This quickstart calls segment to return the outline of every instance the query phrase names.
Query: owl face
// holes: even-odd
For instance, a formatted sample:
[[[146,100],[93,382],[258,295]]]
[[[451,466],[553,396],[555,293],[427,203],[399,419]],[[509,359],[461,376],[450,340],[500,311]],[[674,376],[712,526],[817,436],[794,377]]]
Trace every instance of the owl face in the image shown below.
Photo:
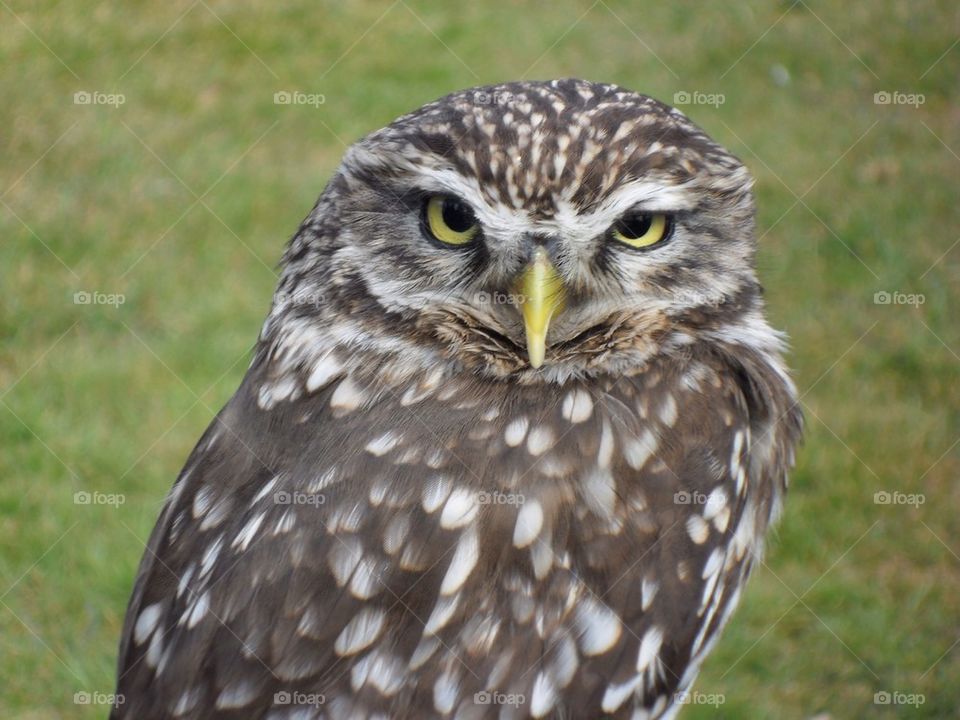
[[[614,86],[563,79],[547,83],[516,83],[459,92],[412,112],[354,145],[306,224],[313,229],[290,244],[286,282],[298,293],[311,284],[327,287],[338,317],[353,317],[355,342],[424,355],[498,375],[563,379],[575,374],[618,371],[641,363],[665,343],[684,344],[693,333],[721,332],[756,310],[759,294],[753,268],[753,203],[747,170],[674,108]]]

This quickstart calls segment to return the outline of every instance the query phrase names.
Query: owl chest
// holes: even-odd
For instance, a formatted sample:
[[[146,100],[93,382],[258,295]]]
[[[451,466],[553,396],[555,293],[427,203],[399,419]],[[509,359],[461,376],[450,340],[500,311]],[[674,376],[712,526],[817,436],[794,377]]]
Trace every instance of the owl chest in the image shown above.
[[[689,462],[675,433],[679,402],[670,392],[639,397],[633,384],[620,388],[575,386],[545,390],[525,388],[500,393],[477,387],[419,397],[402,390],[383,395],[365,410],[340,414],[332,419],[313,455],[315,464],[298,475],[323,479],[311,488],[325,492],[334,527],[349,507],[362,515],[381,516],[384,532],[391,517],[401,512],[419,527],[453,532],[477,521],[487,541],[521,549],[571,533],[580,541],[651,530],[668,521],[676,492],[697,490],[684,486],[675,469]]]

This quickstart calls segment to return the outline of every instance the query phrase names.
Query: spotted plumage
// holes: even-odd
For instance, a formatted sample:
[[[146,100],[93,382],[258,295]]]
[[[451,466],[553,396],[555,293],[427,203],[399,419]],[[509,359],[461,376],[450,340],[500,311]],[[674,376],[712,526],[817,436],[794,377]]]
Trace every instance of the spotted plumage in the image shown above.
[[[562,80],[466,90],[425,106],[356,143],[287,248],[280,284],[244,382],[200,440],[170,494],[141,563],[121,643],[116,718],[670,718],[735,606],[781,504],[801,425],[794,391],[780,359],[782,340],[766,323],[754,269],[753,202],[747,170],[676,110],[616,86]]]

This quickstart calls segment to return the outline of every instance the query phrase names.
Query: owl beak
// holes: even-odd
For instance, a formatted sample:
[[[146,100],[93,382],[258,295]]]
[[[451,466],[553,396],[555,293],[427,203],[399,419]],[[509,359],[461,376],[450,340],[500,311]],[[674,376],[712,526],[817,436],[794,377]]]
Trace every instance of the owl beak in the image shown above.
[[[520,278],[519,288],[523,298],[521,310],[524,321],[528,355],[530,364],[533,368],[539,368],[544,362],[547,332],[553,315],[563,309],[565,298],[565,291],[562,279],[549,259],[545,249],[539,246],[534,253],[533,259]]]

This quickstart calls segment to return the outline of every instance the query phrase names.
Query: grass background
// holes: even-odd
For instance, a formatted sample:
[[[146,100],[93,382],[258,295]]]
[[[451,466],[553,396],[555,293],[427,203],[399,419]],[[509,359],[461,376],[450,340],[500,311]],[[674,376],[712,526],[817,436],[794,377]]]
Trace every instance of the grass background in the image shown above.
[[[724,94],[724,104],[684,106],[693,119],[745,160],[757,178],[762,275],[774,325],[788,330],[809,428],[782,524],[735,617],[696,685],[699,692],[723,694],[720,706],[691,705],[687,718],[956,717],[960,696],[960,518],[959,513],[960,327],[950,319],[958,304],[960,139],[957,78],[960,74],[960,13],[954,1],[750,2],[502,1],[460,7],[423,1],[245,3],[182,0],[131,7],[105,3],[1,0],[0,10],[0,421],[0,716],[7,718],[102,717],[106,707],[76,705],[74,692],[112,692],[117,641],[137,562],[166,492],[201,431],[239,383],[272,292],[281,249],[332,173],[346,144],[408,110],[459,87],[504,80],[575,75],[618,83],[667,100],[680,91]],[[324,94],[320,107],[276,105],[272,95],[283,90]],[[875,504],[878,490],[924,494],[920,507]],[[922,93],[922,106],[874,104],[875,91]],[[74,104],[77,91],[124,94],[119,107]],[[121,506],[74,504],[77,491],[123,494]],[[876,705],[877,691],[922,693],[921,705]],[[923,294],[920,306],[874,304],[877,291]],[[120,306],[74,304],[79,291],[123,294]]]

